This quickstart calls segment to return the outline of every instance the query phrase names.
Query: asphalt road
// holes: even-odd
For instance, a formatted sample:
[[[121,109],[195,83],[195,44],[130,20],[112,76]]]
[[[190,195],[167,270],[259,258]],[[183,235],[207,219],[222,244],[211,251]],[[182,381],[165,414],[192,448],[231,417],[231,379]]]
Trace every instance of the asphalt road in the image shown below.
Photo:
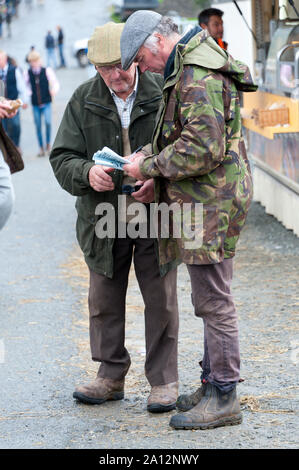
[[[244,416],[243,425],[206,431],[174,431],[167,425],[173,412],[157,416],[146,413],[146,403],[149,387],[144,377],[143,303],[132,270],[128,294],[127,347],[131,353],[132,365],[127,377],[125,400],[94,407],[77,404],[71,396],[75,386],[94,378],[98,366],[90,361],[88,330],[87,291],[88,284],[87,271],[75,239],[75,220],[74,199],[60,188],[54,178],[47,158],[36,158],[38,148],[30,109],[22,112],[22,147],[24,152],[25,170],[12,176],[17,200],[9,222],[0,234],[0,311],[1,319],[0,342],[0,449],[221,449],[296,448],[298,443],[298,364],[299,338],[295,320],[299,310],[298,285],[299,240],[272,217],[267,215],[258,203],[252,205],[236,258],[233,290],[239,314],[243,382],[238,389]],[[107,2],[98,2],[103,6],[96,9],[94,0],[45,1],[44,7],[36,7],[30,12],[23,11],[13,25],[13,38],[2,41],[1,48],[13,50],[20,64],[32,43],[42,41],[46,30],[60,24],[65,27],[69,45],[75,37],[89,35],[97,23],[107,21]],[[190,284],[186,269],[182,266],[179,270],[178,288],[181,320],[179,350],[180,376],[180,391],[185,392],[198,386],[200,374],[198,362],[202,354],[202,322],[194,317],[190,297]],[[88,72],[78,68],[67,51],[68,68],[56,71],[62,88],[54,103],[53,137],[66,103],[76,86],[88,77]]]

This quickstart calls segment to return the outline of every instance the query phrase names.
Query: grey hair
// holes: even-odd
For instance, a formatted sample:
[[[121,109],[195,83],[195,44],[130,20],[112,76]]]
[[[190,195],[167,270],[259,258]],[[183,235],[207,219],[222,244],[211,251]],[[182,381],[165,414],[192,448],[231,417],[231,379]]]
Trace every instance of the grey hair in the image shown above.
[[[157,53],[157,49],[156,45],[158,41],[158,39],[155,35],[155,33],[158,33],[165,37],[170,37],[175,34],[179,34],[179,32],[177,24],[173,22],[173,21],[170,17],[164,16],[163,16],[161,20],[156,27],[154,31],[145,41],[143,45],[145,47],[146,47],[151,50],[152,53]]]

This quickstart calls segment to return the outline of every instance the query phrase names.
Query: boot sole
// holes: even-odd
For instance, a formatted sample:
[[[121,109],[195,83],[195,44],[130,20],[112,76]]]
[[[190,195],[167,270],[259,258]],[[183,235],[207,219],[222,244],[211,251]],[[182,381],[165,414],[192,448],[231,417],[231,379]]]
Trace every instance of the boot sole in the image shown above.
[[[116,392],[102,398],[93,398],[83,394],[79,392],[74,392],[72,397],[83,403],[88,404],[98,404],[98,405],[102,404],[107,401],[113,401],[120,400],[124,398],[124,392]]]
[[[213,422],[207,423],[182,423],[174,424],[170,421],[169,425],[175,429],[184,429],[186,430],[199,429],[203,430],[208,429],[212,429],[218,427],[226,426],[237,425],[242,423],[242,416],[243,415],[239,414],[237,415],[223,418]]]
[[[175,409],[176,408],[176,404],[175,403],[167,405],[163,405],[158,403],[156,404],[147,405],[147,411],[151,412],[152,413],[161,413],[171,411]]]

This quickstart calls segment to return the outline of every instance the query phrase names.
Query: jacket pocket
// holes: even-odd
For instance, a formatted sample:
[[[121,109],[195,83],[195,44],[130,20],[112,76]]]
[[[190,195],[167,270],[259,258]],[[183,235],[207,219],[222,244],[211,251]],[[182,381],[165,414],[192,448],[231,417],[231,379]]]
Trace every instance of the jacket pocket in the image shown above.
[[[79,245],[82,251],[86,257],[95,257],[95,237],[96,239],[95,227],[97,220],[96,216],[91,214],[89,215],[84,215],[78,214],[76,225],[76,234]]]

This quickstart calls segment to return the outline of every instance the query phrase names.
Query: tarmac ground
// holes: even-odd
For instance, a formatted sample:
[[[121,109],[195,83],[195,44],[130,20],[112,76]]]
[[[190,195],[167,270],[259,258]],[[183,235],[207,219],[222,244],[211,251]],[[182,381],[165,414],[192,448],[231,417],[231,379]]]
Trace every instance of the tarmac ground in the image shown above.
[[[2,386],[0,401],[0,449],[187,449],[196,451],[204,449],[294,449],[298,447],[298,365],[299,337],[296,320],[299,309],[298,268],[299,262],[299,239],[265,211],[259,203],[253,203],[237,249],[234,265],[233,293],[239,316],[242,383],[237,388],[243,412],[243,421],[241,425],[204,431],[176,431],[169,427],[170,417],[176,412],[154,415],[145,411],[149,387],[144,375],[144,361],[145,357],[143,303],[133,270],[131,271],[127,300],[126,346],[131,355],[132,364],[127,376],[124,400],[106,403],[100,406],[87,406],[76,402],[72,397],[75,386],[94,379],[98,365],[90,360],[87,304],[88,272],[75,238],[75,199],[60,188],[54,177],[47,157],[36,158],[38,149],[31,112],[22,110],[22,147],[24,152],[25,170],[12,176],[16,197],[13,214],[0,234],[0,310],[1,320],[0,343],[0,382]],[[198,364],[203,350],[202,321],[194,316],[190,295],[190,280],[185,266],[179,266],[178,295],[180,314],[179,357],[180,394],[193,390],[200,384],[200,368]],[[69,58],[68,68],[56,70],[62,87],[53,105],[53,138],[67,102],[76,86],[88,78],[88,71],[77,67]],[[17,44],[18,57],[24,57],[27,46]],[[21,25],[21,17],[12,29],[16,38]],[[72,0],[64,3],[71,9],[77,2]],[[10,43],[6,38],[2,47],[7,48]],[[87,15],[82,12],[82,23]],[[35,12],[31,20],[36,23]]]

